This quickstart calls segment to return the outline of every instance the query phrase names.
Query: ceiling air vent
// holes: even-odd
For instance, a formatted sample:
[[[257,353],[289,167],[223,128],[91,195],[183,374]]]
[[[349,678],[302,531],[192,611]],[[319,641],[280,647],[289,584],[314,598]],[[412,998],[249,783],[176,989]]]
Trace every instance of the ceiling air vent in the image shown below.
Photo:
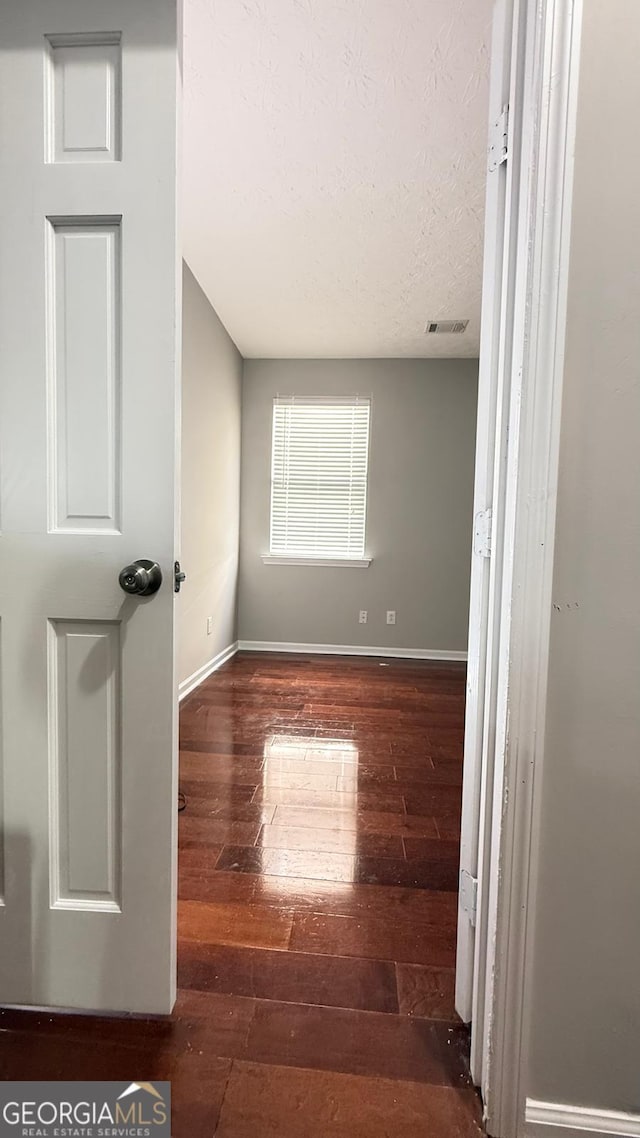
[[[425,330],[427,334],[442,333],[463,333],[466,329],[469,321],[467,319],[463,320],[446,320],[432,321],[428,322]]]

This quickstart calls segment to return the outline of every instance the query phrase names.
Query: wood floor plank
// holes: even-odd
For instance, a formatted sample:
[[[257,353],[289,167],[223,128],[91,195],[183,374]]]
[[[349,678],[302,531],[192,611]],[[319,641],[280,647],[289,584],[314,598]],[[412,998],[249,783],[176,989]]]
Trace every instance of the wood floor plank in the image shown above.
[[[330,1006],[390,1013],[398,1013],[397,985],[394,965],[390,962],[292,952],[272,951],[235,946],[188,943],[183,946],[179,961],[179,985],[184,988],[284,1002]]]
[[[452,967],[455,963],[455,927],[419,924],[413,919],[392,923],[383,916],[365,915],[361,917],[295,912],[290,940],[292,950],[382,959],[405,963],[427,964],[442,967]]]
[[[352,788],[341,791],[295,788],[280,786],[266,787],[262,786],[257,789],[251,800],[255,803],[274,805],[286,805],[307,808],[318,808],[336,810],[352,810],[384,812],[405,814],[405,806],[401,792],[395,789],[395,784],[389,784],[389,790],[380,788],[374,791],[359,792]]]
[[[275,809],[275,813],[271,821],[277,825],[303,826],[354,831],[359,835],[366,833],[375,833],[400,836],[438,837],[438,830],[434,818],[382,812],[355,810],[306,809],[302,807],[291,807],[279,805]]]
[[[293,912],[261,905],[257,902],[207,902],[184,900],[179,905],[179,935],[182,941],[193,941],[216,944],[236,944],[259,948],[287,949],[289,943],[293,920]]]
[[[353,916],[365,919],[378,916],[394,923],[410,920],[455,931],[457,919],[457,894],[452,891],[435,891],[389,886],[366,885],[293,877],[231,872],[218,869],[212,874],[180,872],[185,899],[219,902],[258,902],[262,905],[283,909],[337,916]]]
[[[459,1087],[471,1085],[463,1046],[464,1031],[440,1022],[416,1018],[309,1005],[264,1002],[257,1005],[249,1030],[245,1055],[250,1061],[428,1083]]]
[[[358,833],[356,829],[352,830],[315,827],[310,824],[294,826],[274,823],[262,827],[257,844],[262,848],[304,850],[316,852],[357,854],[380,857],[402,858],[404,854],[402,838],[396,835],[389,835],[373,832]]]
[[[477,1138],[482,1134],[480,1102],[474,1091],[387,1079],[235,1061],[233,1066],[215,1138],[254,1138],[258,1135],[276,1135],[280,1138],[378,1138]]]
[[[400,1011],[404,1014],[453,1022],[457,1019],[455,1008],[455,969],[430,967],[403,963],[397,963],[396,968]]]
[[[215,814],[207,814],[199,811],[195,814],[190,811],[180,817],[179,828],[180,851],[195,844],[220,845],[235,843],[252,846],[256,841],[262,829],[261,825],[257,822],[230,821]]]
[[[257,874],[292,877],[317,878],[322,881],[351,882],[354,878],[356,860],[354,856],[342,853],[323,853],[312,851],[284,849],[284,850],[229,845],[224,847],[217,863],[220,869]]]

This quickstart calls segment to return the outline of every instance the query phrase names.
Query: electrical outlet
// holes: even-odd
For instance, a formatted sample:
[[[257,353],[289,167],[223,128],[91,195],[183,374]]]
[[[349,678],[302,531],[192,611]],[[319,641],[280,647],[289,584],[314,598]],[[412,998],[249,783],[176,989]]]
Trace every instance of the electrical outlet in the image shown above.
[[[387,625],[396,625],[396,610],[387,610],[386,617],[386,621]]]
[[[209,616],[208,618],[207,616],[207,635],[208,635],[212,634],[213,630],[213,616]]]
[[[366,624],[368,619],[368,614],[367,610],[360,610],[359,615],[359,624]]]

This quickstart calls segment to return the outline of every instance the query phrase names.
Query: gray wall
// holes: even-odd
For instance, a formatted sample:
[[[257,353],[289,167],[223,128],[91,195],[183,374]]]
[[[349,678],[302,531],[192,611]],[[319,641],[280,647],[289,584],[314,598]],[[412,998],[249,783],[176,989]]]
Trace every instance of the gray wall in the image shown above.
[[[179,634],[178,673],[181,682],[236,640],[237,581],[239,521],[240,439],[242,358],[186,263],[183,275],[182,462],[181,562],[188,576],[179,598],[178,622]],[[207,635],[207,616],[214,616],[213,634]]]
[[[243,426],[239,638],[243,640],[465,651],[467,635],[477,384],[477,360],[382,360],[246,360],[243,385]],[[372,397],[367,537],[367,552],[374,562],[366,569],[263,565],[261,555],[269,551],[270,478],[272,406],[274,395],[360,394]],[[397,626],[385,625],[387,608],[397,610]],[[367,626],[357,623],[360,609],[370,612]]]
[[[640,639],[638,591],[640,580],[640,154],[637,144],[637,113],[640,106],[640,6],[636,0],[585,0],[579,95],[563,405],[547,727],[541,806],[539,872],[534,939],[531,1054],[527,1094],[541,1100],[640,1112]]]

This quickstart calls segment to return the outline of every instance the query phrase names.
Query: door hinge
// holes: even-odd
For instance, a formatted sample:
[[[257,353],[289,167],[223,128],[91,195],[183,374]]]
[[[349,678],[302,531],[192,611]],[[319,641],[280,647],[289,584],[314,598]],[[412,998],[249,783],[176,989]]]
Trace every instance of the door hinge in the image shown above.
[[[488,171],[493,171],[508,158],[508,140],[509,108],[506,104],[497,119],[490,127],[489,132],[488,155]]]
[[[491,557],[492,515],[492,508],[477,512],[474,521],[474,540],[473,547],[476,554],[483,557]]]
[[[459,902],[460,906],[467,916],[472,926],[476,926],[478,880],[465,870],[461,868],[459,878]]]

